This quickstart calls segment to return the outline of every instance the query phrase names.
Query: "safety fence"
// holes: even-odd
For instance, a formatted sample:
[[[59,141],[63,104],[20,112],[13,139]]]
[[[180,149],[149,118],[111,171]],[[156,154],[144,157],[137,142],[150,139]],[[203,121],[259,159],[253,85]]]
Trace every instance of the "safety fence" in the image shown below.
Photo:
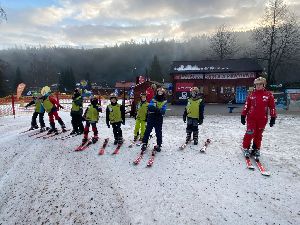
[[[0,117],[4,116],[15,115],[21,115],[32,114],[34,110],[34,106],[33,106],[26,108],[25,107],[28,103],[32,101],[32,97],[20,97],[17,101],[16,96],[6,96],[8,97],[0,98]],[[63,107],[64,108],[59,110],[61,111],[69,112],[71,111],[72,103],[72,96],[70,95],[55,95],[55,96],[59,101],[59,102]],[[106,110],[106,105],[110,104],[110,100],[106,99],[101,96],[95,96],[99,99],[99,103],[102,108],[103,112]],[[132,100],[125,100],[125,103],[126,113],[130,113],[132,104]],[[90,99],[84,99],[83,105],[84,111],[90,103]],[[118,101],[121,105],[123,101],[119,99]]]

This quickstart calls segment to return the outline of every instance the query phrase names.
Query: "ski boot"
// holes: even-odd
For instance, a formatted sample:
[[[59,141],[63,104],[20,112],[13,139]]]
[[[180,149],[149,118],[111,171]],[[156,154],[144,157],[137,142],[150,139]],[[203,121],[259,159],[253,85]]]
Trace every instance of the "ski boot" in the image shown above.
[[[79,131],[74,130],[73,129],[70,133],[70,135],[78,134],[76,133]]]
[[[29,130],[32,130],[40,128],[37,126],[39,125],[34,125],[32,126],[31,126]]]
[[[140,154],[142,154],[146,151],[147,147],[147,143],[143,143],[141,149],[142,153]]]
[[[85,145],[88,140],[87,138],[83,138],[82,141],[82,146]]]
[[[114,145],[117,145],[118,144],[118,140],[116,138],[114,141]]]
[[[260,156],[260,150],[256,149],[252,151],[252,155],[254,156],[254,159],[258,161]]]
[[[79,130],[75,132],[77,133],[75,134],[80,135],[84,133],[84,131],[83,130]]]
[[[99,139],[98,136],[94,136],[92,139],[93,144],[95,144],[98,140]]]
[[[46,129],[45,127],[41,127],[40,130],[41,133],[47,130]]]
[[[186,138],[186,142],[184,143],[188,144],[190,142],[191,138],[191,134],[192,133],[188,132]]]
[[[244,156],[247,158],[249,158],[251,154],[250,153],[249,149],[243,149]]]
[[[134,141],[135,143],[138,139],[138,136],[134,136],[133,142]]]
[[[161,152],[161,146],[157,145],[155,148],[156,153],[157,152]]]
[[[194,145],[198,145],[198,140],[196,138],[194,141]]]
[[[66,132],[67,131],[66,128],[65,124],[61,124],[61,126],[62,132]]]
[[[47,133],[47,134],[51,134],[55,132],[56,128],[50,128]]]
[[[120,145],[123,144],[124,140],[121,136],[118,140],[118,144]]]

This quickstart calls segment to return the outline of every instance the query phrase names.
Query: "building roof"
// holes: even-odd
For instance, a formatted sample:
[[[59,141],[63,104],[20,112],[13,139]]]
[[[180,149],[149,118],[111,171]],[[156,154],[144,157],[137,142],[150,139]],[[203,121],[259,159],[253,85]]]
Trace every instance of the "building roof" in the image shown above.
[[[173,62],[170,68],[170,73],[172,74],[185,73],[205,73],[236,72],[260,72],[263,70],[256,60],[248,58],[244,58],[243,59],[239,59],[217,60],[211,60],[189,61],[173,61]]]

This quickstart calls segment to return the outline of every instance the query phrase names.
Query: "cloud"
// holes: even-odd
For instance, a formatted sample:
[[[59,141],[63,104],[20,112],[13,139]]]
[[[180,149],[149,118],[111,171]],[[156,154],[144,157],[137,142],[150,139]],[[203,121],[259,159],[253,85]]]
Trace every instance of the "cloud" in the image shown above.
[[[221,24],[225,23],[237,30],[245,30],[253,28],[257,23],[258,19],[262,16],[266,2],[265,0],[229,0],[225,1],[217,0],[173,0],[171,1],[159,0],[61,0],[55,0],[56,4],[31,8],[14,9],[10,8],[6,9],[8,16],[8,22],[0,24],[0,37],[2,46],[18,44],[40,44],[45,45],[54,44],[59,45],[90,46],[100,47],[106,45],[111,45],[133,39],[134,40],[173,39],[182,40],[189,37],[212,32]],[[297,12],[299,17],[300,9],[300,3],[295,0],[289,0],[289,4],[293,5],[293,9]]]

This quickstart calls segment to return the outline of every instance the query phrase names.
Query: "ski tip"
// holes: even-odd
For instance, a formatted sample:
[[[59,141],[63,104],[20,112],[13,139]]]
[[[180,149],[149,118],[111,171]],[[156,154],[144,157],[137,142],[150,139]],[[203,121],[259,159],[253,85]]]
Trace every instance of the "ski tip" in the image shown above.
[[[266,176],[270,176],[271,175],[269,171],[266,171],[261,173],[263,174],[261,175]]]

